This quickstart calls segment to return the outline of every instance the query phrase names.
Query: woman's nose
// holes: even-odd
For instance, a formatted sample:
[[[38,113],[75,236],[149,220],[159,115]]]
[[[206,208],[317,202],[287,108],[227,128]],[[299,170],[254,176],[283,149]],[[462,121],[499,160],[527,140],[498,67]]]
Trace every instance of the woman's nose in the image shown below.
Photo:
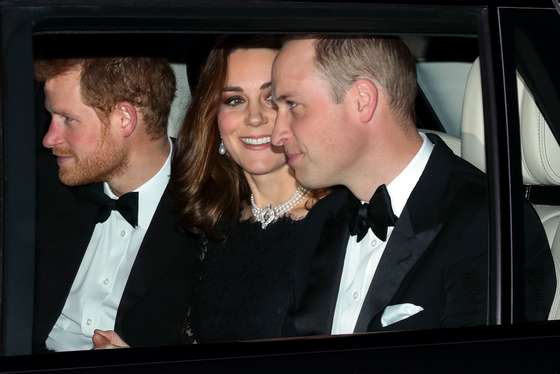
[[[268,116],[265,114],[263,109],[257,106],[257,107],[250,108],[248,120],[248,124],[251,126],[257,127],[265,124],[268,123]]]

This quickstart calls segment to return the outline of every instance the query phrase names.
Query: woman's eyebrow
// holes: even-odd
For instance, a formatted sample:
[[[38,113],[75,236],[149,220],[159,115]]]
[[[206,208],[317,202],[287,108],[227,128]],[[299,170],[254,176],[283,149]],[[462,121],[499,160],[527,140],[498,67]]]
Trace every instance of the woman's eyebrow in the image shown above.
[[[233,91],[234,92],[241,92],[244,90],[240,87],[236,86],[225,86],[222,91],[227,92]]]

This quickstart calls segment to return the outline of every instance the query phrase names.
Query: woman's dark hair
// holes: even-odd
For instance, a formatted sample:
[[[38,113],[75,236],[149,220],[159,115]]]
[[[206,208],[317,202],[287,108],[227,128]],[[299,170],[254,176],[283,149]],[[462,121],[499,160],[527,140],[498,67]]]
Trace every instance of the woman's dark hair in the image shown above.
[[[235,35],[220,38],[210,52],[206,63],[202,70],[182,127],[177,140],[173,168],[173,191],[180,210],[184,227],[190,231],[199,234],[203,233],[214,240],[225,237],[218,227],[219,222],[238,220],[240,216],[241,202],[249,198],[250,190],[240,167],[229,158],[218,154],[219,136],[217,121],[218,112],[221,102],[222,91],[226,81],[228,58],[234,50],[262,48],[279,50],[281,46],[281,39],[275,36],[257,36]]]

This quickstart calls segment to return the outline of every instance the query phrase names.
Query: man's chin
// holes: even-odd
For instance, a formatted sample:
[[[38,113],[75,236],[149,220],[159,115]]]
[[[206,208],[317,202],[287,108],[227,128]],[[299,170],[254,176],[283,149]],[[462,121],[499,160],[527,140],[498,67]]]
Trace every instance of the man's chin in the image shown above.
[[[73,187],[75,186],[79,186],[87,183],[80,179],[63,174],[59,174],[59,179],[61,183],[67,186]]]
[[[295,178],[301,186],[302,186],[308,189],[314,189],[318,188],[315,185],[314,181],[310,179],[307,175],[301,175],[304,173],[298,173],[296,170],[295,174]]]
[[[295,178],[299,183],[301,185],[306,188],[311,190],[332,187],[333,184],[327,183],[324,179],[319,176],[310,174],[301,169],[298,170],[295,170]]]
[[[96,178],[88,177],[80,173],[70,172],[66,170],[59,170],[59,179],[62,184],[72,187],[77,186],[93,183],[98,181]]]

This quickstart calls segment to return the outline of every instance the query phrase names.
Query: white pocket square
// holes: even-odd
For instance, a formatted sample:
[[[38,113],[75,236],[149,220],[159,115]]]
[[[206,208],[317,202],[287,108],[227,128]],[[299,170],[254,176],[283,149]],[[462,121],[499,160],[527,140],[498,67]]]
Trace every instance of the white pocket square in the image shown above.
[[[425,309],[419,306],[409,303],[400,304],[392,305],[386,307],[381,318],[381,326],[385,327],[410,317],[424,310]]]

